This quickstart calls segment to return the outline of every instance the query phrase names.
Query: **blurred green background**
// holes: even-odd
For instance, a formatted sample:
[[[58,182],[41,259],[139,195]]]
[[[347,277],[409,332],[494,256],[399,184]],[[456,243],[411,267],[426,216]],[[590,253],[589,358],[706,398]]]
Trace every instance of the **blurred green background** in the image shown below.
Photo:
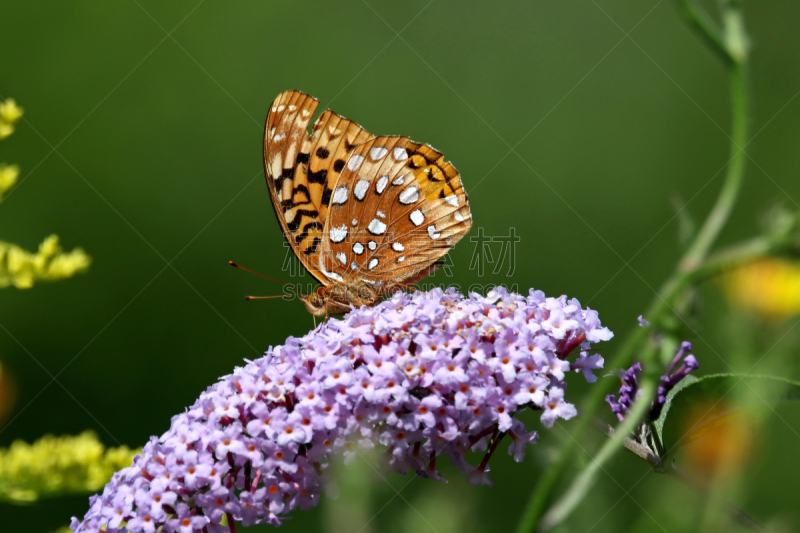
[[[619,337],[602,350],[610,354],[672,269],[679,252],[673,197],[689,201],[688,210],[702,219],[717,194],[728,153],[729,108],[726,74],[719,62],[683,24],[669,1],[378,2],[174,1],[83,2],[3,2],[0,41],[0,96],[14,98],[27,111],[15,134],[0,145],[0,160],[21,166],[21,178],[0,203],[0,238],[33,250],[46,235],[57,232],[65,249],[81,246],[94,258],[88,273],[63,282],[0,291],[0,358],[20,390],[15,408],[0,429],[0,443],[94,429],[106,444],[138,446],[168,428],[169,420],[217,378],[287,337],[307,333],[313,322],[299,302],[244,302],[245,294],[280,294],[280,286],[227,267],[228,259],[279,278],[286,252],[263,179],[261,133],[269,104],[281,90],[299,88],[376,134],[404,134],[437,147],[461,172],[476,224],[489,235],[506,235],[512,226],[520,237],[513,276],[487,274],[482,279],[469,266],[474,246],[467,238],[452,251],[454,277],[434,277],[439,284],[506,283],[574,297],[593,308]],[[494,488],[472,487],[449,468],[450,485],[396,475],[364,479],[371,505],[360,515],[345,495],[310,512],[295,512],[282,531],[504,531],[515,525],[535,480],[568,437],[569,421],[547,432],[521,465],[502,453],[492,461]],[[800,198],[800,68],[800,3],[763,0],[745,3],[752,42],[752,140],[746,188],[722,241],[730,242],[756,234],[759,218],[777,201],[796,209]],[[702,498],[685,486],[652,474],[640,460],[620,453],[568,525],[569,531],[683,531],[702,510]],[[702,314],[690,334],[703,373],[770,369],[798,380],[796,321],[767,325],[728,310],[714,285],[700,289]],[[767,420],[743,475],[735,503],[778,530],[800,528],[797,492],[800,409],[779,406]],[[50,531],[88,510],[86,496],[51,500],[27,507],[0,506],[3,530]],[[574,375],[570,395],[577,404],[587,387]],[[580,443],[591,455],[600,440]]]

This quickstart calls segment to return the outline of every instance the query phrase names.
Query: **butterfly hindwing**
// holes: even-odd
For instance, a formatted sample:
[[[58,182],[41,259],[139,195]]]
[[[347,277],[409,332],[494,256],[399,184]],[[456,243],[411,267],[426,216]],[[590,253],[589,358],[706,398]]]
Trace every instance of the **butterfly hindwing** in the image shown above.
[[[319,101],[309,95],[296,91],[286,91],[278,96],[272,104],[265,129],[264,154],[267,184],[275,210],[285,236],[295,254],[306,269],[323,284],[331,283],[329,279],[320,269],[318,260],[324,227],[333,188],[346,161],[358,145],[373,138],[371,134],[355,123],[327,110],[316,121],[309,136],[308,129]]]
[[[395,283],[406,284],[418,281],[425,277],[425,272],[457,242],[471,228],[471,215],[458,172],[432,147],[415,143],[406,137],[382,136],[358,146],[348,160],[335,186],[322,240],[321,268],[345,280],[363,279],[379,286]]]

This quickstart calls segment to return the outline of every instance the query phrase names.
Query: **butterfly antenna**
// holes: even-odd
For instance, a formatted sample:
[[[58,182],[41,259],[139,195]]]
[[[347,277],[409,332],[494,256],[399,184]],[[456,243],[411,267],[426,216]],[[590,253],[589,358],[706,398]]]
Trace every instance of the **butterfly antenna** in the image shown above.
[[[232,261],[229,261],[229,265],[243,270],[269,280],[277,282],[290,287],[295,287],[295,285],[261,274],[251,270]]]
[[[247,296],[246,295],[245,300],[250,300],[267,299],[282,298],[286,295],[275,295],[273,296]]]

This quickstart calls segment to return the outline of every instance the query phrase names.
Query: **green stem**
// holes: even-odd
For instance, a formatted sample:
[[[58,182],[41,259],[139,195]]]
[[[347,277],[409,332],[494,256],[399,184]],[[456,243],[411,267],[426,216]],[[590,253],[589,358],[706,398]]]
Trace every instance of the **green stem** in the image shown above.
[[[690,276],[691,282],[699,282],[713,277],[755,260],[767,257],[784,247],[776,243],[771,239],[763,237],[757,237],[711,254],[700,266],[691,272]]]
[[[745,80],[744,65],[736,63],[731,67],[730,76],[730,81],[732,104],[732,126],[730,162],[728,166],[725,181],[715,204],[689,250],[681,261],[680,266],[684,273],[696,269],[705,258],[728,220],[741,190],[743,181],[746,161],[746,155],[744,148],[747,143],[748,122],[746,81]]]
[[[723,30],[719,29],[714,21],[693,0],[676,0],[686,21],[700,32],[707,44],[722,57],[729,71],[732,123],[730,159],[723,185],[716,202],[688,250],[673,273],[662,286],[643,316],[651,322],[653,329],[658,328],[671,308],[673,302],[696,278],[719,234],[729,219],[741,189],[745,171],[748,124],[746,71],[748,48],[740,2],[733,0],[723,0],[722,13]],[[611,380],[592,388],[574,433],[574,437],[567,445],[556,463],[549,468],[534,489],[517,529],[518,533],[532,532],[540,519],[554,487],[572,461],[578,442],[582,440],[611,385]],[[611,439],[601,450],[602,460],[595,459],[573,483],[562,502],[567,501],[572,507],[565,505],[548,513],[545,525],[549,527],[564,519],[577,502],[574,498],[585,494],[585,489],[575,488],[586,483],[588,477],[595,474],[605,461],[613,455],[610,445],[619,448],[619,441]],[[631,331],[614,357],[608,361],[608,368],[618,368],[627,364],[647,338],[648,330],[637,327]],[[644,350],[651,355],[646,358],[642,355],[642,364],[651,363],[653,350]],[[639,417],[629,416],[626,422],[638,423]]]
[[[648,411],[656,391],[657,376],[646,375],[642,381],[640,388],[640,393],[632,409],[628,414],[623,422],[603,445],[597,454],[582,472],[578,475],[564,495],[557,501],[543,517],[539,529],[545,531],[561,523],[582,500],[593,485],[597,474],[606,462],[622,448],[625,440],[633,431]]]

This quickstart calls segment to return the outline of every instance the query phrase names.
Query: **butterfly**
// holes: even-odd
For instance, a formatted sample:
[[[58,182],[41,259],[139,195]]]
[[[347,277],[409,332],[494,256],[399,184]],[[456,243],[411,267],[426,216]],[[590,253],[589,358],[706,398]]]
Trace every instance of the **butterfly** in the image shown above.
[[[389,292],[409,288],[429,275],[441,265],[441,257],[469,231],[473,220],[458,171],[429,145],[417,143],[404,136],[375,136],[357,124],[329,110],[324,111],[308,130],[319,101],[310,95],[297,91],[286,91],[277,96],[270,109],[265,127],[264,156],[266,180],[275,212],[285,237],[302,266],[322,284],[316,290],[300,297],[311,315],[322,316],[349,311],[352,306],[373,305]]]

